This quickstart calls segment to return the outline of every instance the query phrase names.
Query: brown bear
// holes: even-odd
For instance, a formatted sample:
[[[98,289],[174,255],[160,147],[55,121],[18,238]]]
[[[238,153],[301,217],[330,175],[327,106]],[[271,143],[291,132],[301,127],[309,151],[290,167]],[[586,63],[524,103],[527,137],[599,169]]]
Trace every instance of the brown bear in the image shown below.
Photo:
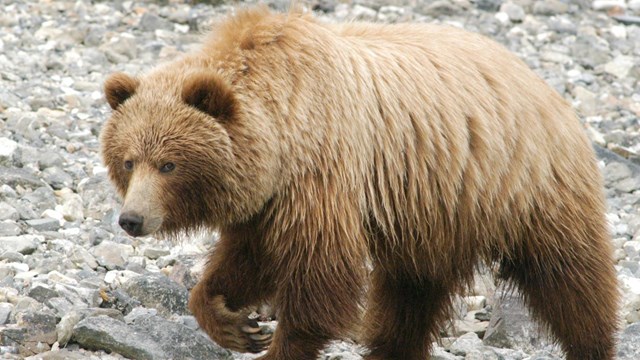
[[[356,324],[369,351],[365,359],[426,360],[442,325],[451,314],[452,297],[469,286],[479,262],[498,266],[500,278],[518,287],[535,317],[552,332],[570,360],[612,359],[618,295],[599,172],[592,149],[571,107],[513,54],[489,39],[454,28],[419,24],[386,25],[362,23],[327,25],[301,13],[276,14],[261,8],[240,11],[215,28],[200,49],[138,77],[115,73],[105,82],[106,99],[114,110],[101,135],[104,162],[124,202],[119,222],[130,235],[172,234],[217,228],[221,235],[199,283],[190,294],[190,308],[203,329],[220,345],[246,353],[269,349],[261,359],[315,359],[329,340],[346,336]],[[247,316],[249,311],[267,300],[276,305],[279,322],[275,335],[264,334]]]

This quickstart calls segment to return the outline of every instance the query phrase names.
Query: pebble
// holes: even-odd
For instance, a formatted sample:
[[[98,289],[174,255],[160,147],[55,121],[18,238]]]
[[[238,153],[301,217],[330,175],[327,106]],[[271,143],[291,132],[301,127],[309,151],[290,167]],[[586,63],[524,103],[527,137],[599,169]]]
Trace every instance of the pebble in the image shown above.
[[[188,291],[196,282],[212,239],[195,240],[189,244],[176,244],[153,238],[131,239],[117,225],[120,203],[101,162],[99,132],[110,111],[100,90],[106,75],[116,71],[138,74],[197,45],[201,33],[230,9],[230,5],[194,4],[188,0],[99,2],[84,0],[70,2],[14,0],[8,3],[0,17],[0,248],[0,358],[59,359],[185,358],[252,359],[256,356],[227,352],[205,337],[187,308]],[[623,298],[617,359],[636,360],[640,351],[640,257],[640,96],[639,89],[640,0],[602,0],[573,2],[562,0],[456,0],[452,1],[368,0],[341,1],[317,0],[310,5],[327,21],[365,20],[386,23],[410,21],[448,24],[479,32],[496,39],[518,55],[575,106],[590,137],[595,142],[605,182],[612,241]],[[441,345],[434,348],[433,359],[500,359],[506,360],[561,359],[558,350],[548,346],[518,298],[499,297],[489,270],[479,274],[470,294],[459,299],[460,310]],[[348,341],[334,341],[323,351],[321,359],[361,359],[366,350]],[[273,7],[287,8],[287,1],[273,1]]]

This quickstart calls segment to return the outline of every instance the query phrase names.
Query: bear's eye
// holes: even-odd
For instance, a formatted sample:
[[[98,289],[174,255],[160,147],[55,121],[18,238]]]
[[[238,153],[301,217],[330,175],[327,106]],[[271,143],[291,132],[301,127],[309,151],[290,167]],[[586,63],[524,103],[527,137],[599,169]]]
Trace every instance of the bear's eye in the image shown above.
[[[167,173],[173,171],[175,168],[175,164],[171,162],[169,162],[165,164],[160,168],[160,172],[165,173]]]
[[[127,171],[131,171],[132,170],[134,165],[132,160],[126,160],[124,163],[124,167]]]

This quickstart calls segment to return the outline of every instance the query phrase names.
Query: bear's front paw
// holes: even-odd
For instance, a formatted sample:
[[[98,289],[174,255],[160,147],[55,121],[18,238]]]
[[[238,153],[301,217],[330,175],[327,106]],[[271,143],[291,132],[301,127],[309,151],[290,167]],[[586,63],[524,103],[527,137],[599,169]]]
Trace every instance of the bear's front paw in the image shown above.
[[[272,340],[272,334],[265,331],[263,328],[259,327],[256,320],[247,319],[244,323],[239,326],[235,324],[229,324],[222,327],[219,338],[218,336],[217,342],[222,346],[229,349],[240,352],[245,352],[258,353],[267,349]]]

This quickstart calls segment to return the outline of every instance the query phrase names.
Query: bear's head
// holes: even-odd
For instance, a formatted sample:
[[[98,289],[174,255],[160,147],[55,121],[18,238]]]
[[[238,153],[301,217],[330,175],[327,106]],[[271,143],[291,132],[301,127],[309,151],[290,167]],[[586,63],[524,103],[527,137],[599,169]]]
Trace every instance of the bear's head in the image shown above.
[[[101,134],[103,160],[108,169],[109,177],[124,200],[119,220],[121,227],[131,236],[141,236],[158,232],[169,235],[243,221],[260,210],[272,195],[277,177],[277,161],[272,146],[274,139],[266,121],[255,121],[247,114],[230,84],[217,74],[205,71],[160,71],[136,79],[122,73],[112,74],[105,83],[106,98],[113,111]]]

